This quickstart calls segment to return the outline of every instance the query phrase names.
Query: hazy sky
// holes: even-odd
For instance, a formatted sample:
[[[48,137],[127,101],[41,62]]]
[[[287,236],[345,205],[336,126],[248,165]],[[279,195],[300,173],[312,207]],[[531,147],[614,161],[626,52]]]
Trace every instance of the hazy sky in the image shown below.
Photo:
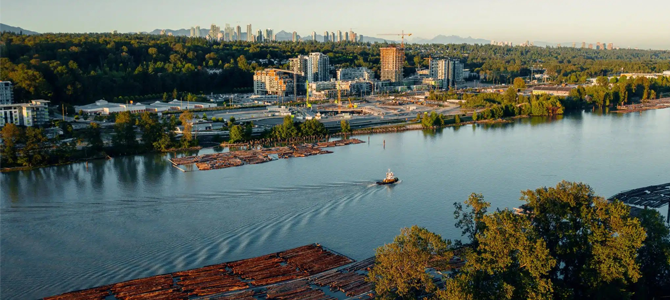
[[[0,22],[39,32],[107,32],[115,29],[121,32],[150,31],[157,28],[178,29],[199,25],[204,28],[214,23],[222,27],[227,23],[242,26],[244,32],[250,22],[254,31],[260,28],[272,28],[276,30],[296,31],[301,35],[351,29],[363,35],[376,36],[380,33],[411,32],[415,37],[431,38],[439,34],[509,41],[516,43],[528,40],[560,43],[573,42],[581,43],[612,42],[615,46],[663,49],[670,49],[670,0],[490,0],[427,0],[419,1],[397,0],[371,1],[359,0],[319,1],[291,0],[246,0],[242,1],[222,0],[113,0],[0,0]]]

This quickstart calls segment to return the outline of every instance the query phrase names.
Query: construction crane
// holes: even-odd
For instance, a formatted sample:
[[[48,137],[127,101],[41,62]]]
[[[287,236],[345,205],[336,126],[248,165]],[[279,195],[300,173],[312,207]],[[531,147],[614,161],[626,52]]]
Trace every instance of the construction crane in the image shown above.
[[[312,105],[309,102],[309,91],[310,93],[309,86],[309,81],[306,81],[306,107],[311,109]]]
[[[341,95],[340,82],[338,79],[337,83],[338,99],[337,98],[338,108],[338,114],[341,114]]]
[[[351,100],[351,97],[348,97],[348,98],[349,103],[348,108],[352,109],[350,108],[357,108],[357,104],[353,104]]]
[[[408,37],[412,35],[412,33],[404,33],[404,29],[400,34],[377,34],[380,35],[386,35],[401,36],[401,48],[404,48],[404,37],[407,36],[409,36]]]

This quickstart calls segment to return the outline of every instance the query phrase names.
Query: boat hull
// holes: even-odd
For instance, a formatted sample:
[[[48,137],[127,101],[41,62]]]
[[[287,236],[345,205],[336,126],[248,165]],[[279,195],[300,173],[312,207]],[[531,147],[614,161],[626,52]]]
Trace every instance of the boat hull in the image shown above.
[[[376,184],[379,185],[391,185],[396,183],[400,181],[399,180],[397,177],[395,178],[391,181],[377,181]]]

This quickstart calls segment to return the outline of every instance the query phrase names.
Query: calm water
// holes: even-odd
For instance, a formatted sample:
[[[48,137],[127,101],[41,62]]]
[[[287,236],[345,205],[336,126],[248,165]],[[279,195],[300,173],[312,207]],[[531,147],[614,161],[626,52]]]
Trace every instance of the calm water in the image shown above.
[[[392,240],[402,227],[418,224],[449,238],[459,238],[459,232],[454,229],[452,202],[463,201],[473,192],[483,193],[486,199],[499,208],[519,206],[519,190],[555,184],[562,179],[589,183],[599,195],[610,196],[623,190],[670,181],[670,109],[624,115],[576,114],[553,120],[537,118],[487,128],[483,126],[448,129],[432,134],[419,131],[371,136],[369,144],[333,148],[334,154],[292,159],[231,169],[184,173],[170,166],[163,155],[153,155],[116,158],[112,160],[81,164],[0,175],[1,201],[1,289],[3,299],[27,299],[254,256],[317,242],[356,259],[372,256],[375,248]],[[389,167],[403,180],[392,188],[373,185],[374,180],[382,178]]]

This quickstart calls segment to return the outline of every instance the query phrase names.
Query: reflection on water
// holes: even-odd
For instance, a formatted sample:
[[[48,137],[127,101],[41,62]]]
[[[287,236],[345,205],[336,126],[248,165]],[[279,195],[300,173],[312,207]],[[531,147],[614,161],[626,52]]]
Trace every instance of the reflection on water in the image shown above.
[[[461,234],[453,227],[453,202],[465,200],[471,192],[483,193],[494,209],[519,206],[519,190],[555,184],[562,179],[587,182],[601,195],[609,196],[626,189],[666,182],[670,175],[666,162],[670,137],[670,109],[637,114],[577,113],[562,117],[520,119],[508,124],[470,125],[471,129],[460,127],[369,136],[369,144],[332,148],[333,154],[276,161],[271,163],[210,171],[183,172],[172,166],[167,159],[182,156],[227,151],[216,149],[124,157],[29,171],[0,174],[0,263],[3,274],[0,281],[3,299],[29,299],[141,277],[159,274],[254,256],[316,242],[356,259],[372,256],[375,248],[392,240],[400,228],[417,224],[453,239]],[[402,181],[394,186],[377,186],[374,182],[382,178],[390,167]],[[358,138],[368,142],[368,136]]]

